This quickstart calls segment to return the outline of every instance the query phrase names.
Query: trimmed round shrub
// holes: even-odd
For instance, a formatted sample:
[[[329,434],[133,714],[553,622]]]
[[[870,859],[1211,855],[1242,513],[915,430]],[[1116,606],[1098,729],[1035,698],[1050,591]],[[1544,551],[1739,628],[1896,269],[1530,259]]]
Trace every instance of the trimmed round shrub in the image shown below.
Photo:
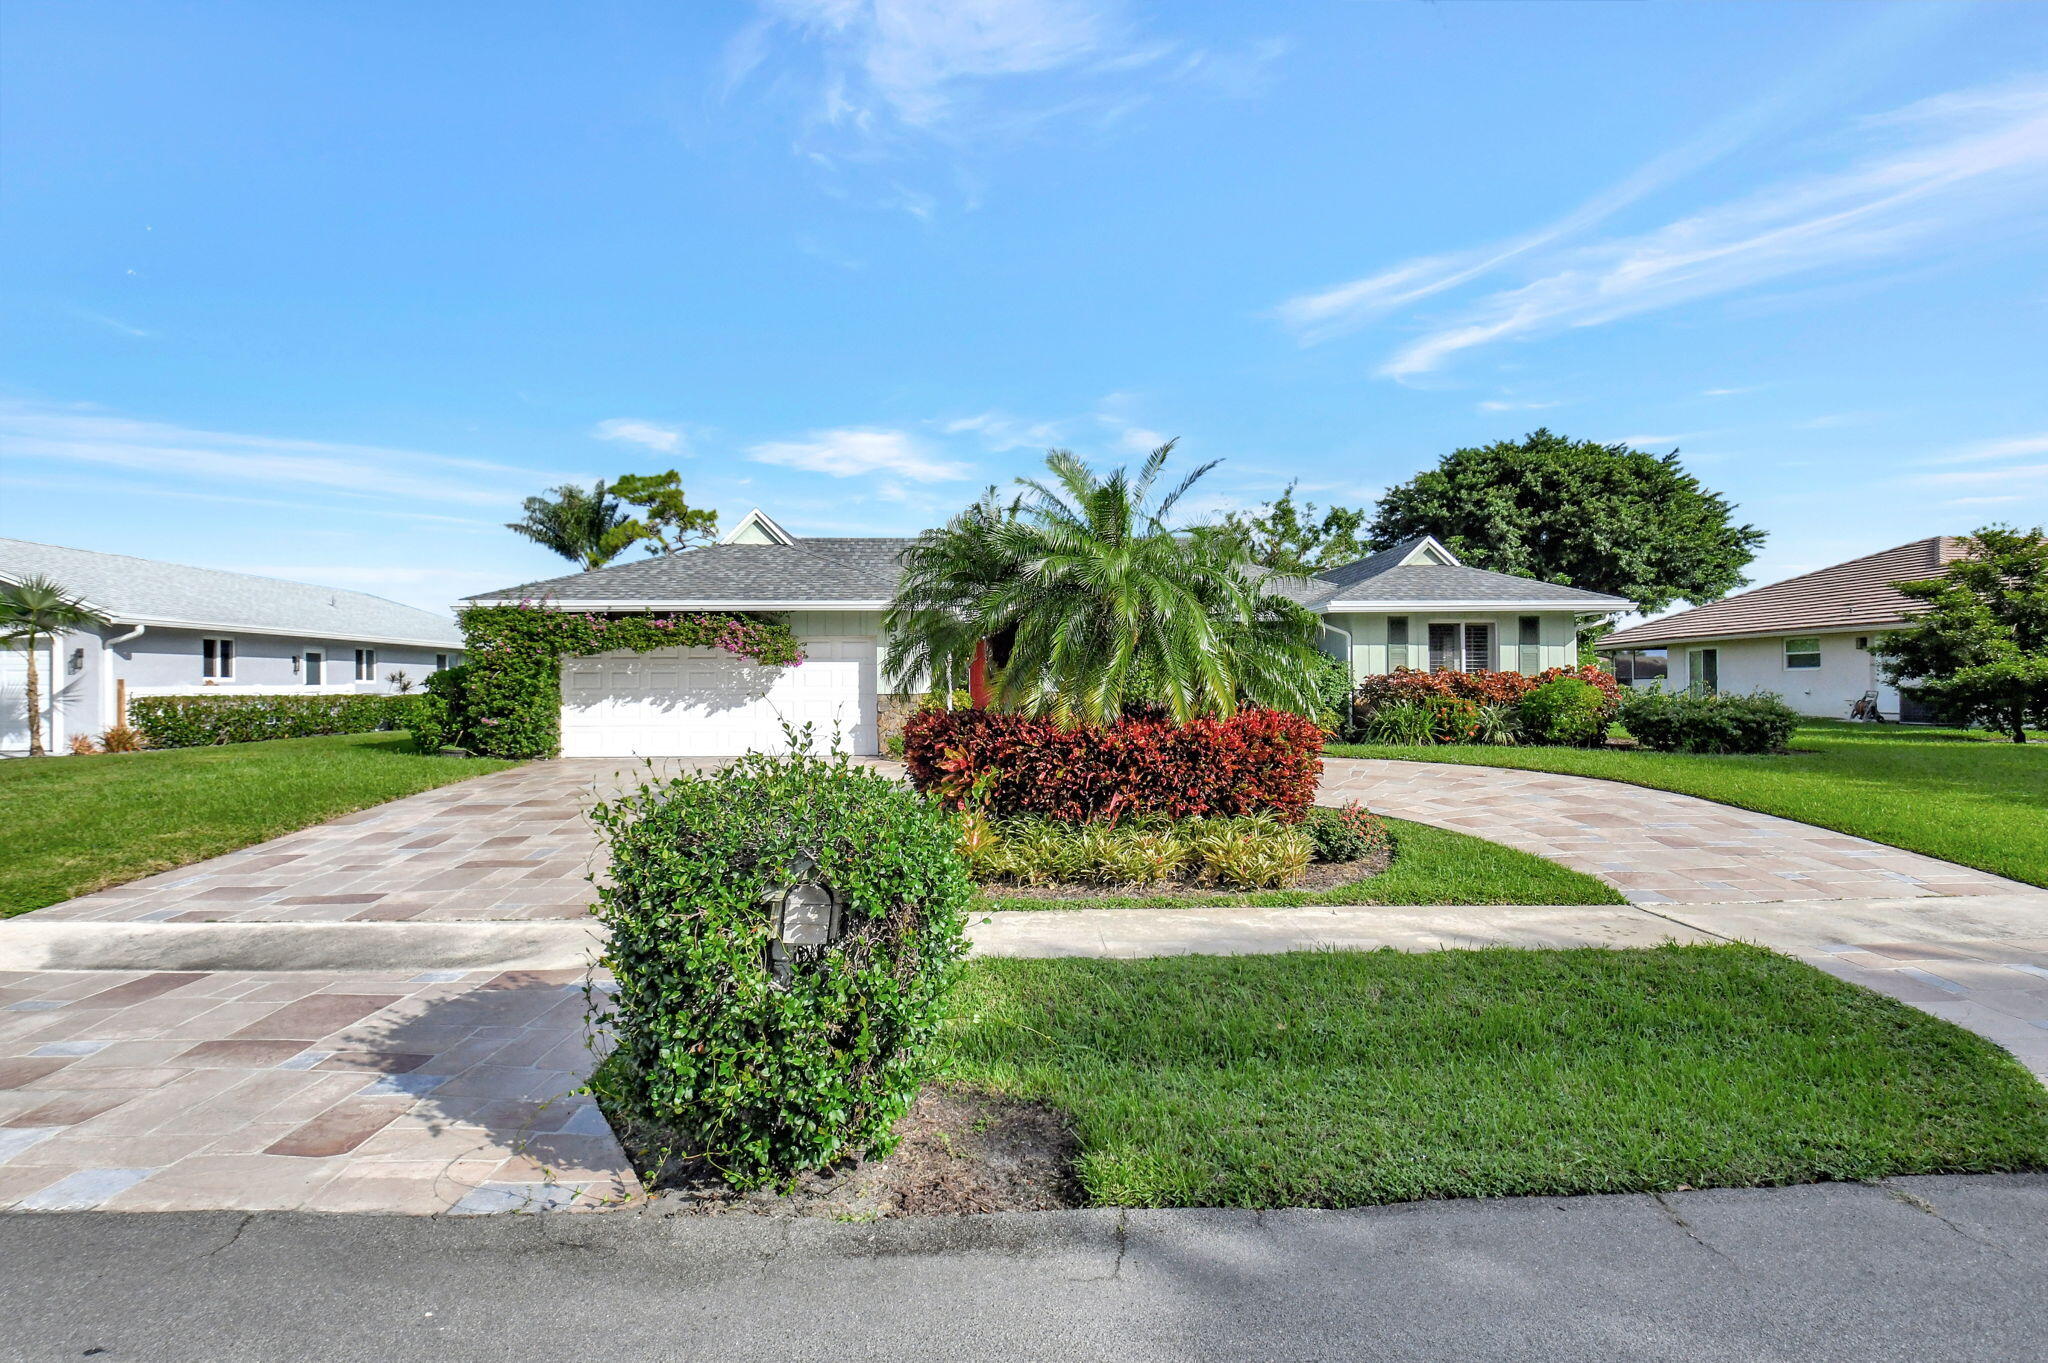
[[[1638,693],[1627,702],[1622,714],[1623,725],[1643,746],[1658,750],[1712,754],[1767,754],[1783,750],[1801,717],[1773,693],[1700,695],[1654,691]]]
[[[974,889],[958,851],[960,821],[937,805],[846,759],[754,754],[720,771],[647,786],[596,809],[592,817],[609,842],[611,884],[601,890],[597,912],[611,934],[602,963],[616,978],[615,1008],[606,1023],[618,1043],[597,1084],[608,1107],[639,1132],[659,1132],[675,1151],[700,1158],[741,1189],[759,1186],[861,1152],[884,1153],[894,1144],[890,1132],[927,1076],[926,1052],[942,1021],[944,1002],[964,947],[964,914]],[[795,957],[784,981],[767,964],[774,919],[768,895],[786,885],[805,859],[843,900],[843,935],[827,946],[781,948]]]
[[[1530,743],[1571,746],[1590,746],[1604,740],[1611,712],[1606,696],[1594,685],[1580,678],[1565,676],[1538,685],[1525,694],[1516,707],[1517,723],[1523,740]]]
[[[1339,807],[1318,806],[1311,810],[1304,826],[1314,845],[1316,862],[1343,863],[1365,860],[1390,846],[1391,833],[1385,822],[1356,800]]]

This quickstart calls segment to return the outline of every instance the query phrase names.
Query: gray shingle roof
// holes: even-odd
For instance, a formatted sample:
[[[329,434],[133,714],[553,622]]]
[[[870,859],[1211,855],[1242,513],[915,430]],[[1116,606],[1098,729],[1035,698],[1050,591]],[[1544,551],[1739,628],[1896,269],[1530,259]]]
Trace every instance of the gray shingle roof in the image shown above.
[[[520,585],[471,597],[475,602],[540,598],[562,603],[615,602],[746,606],[795,603],[839,604],[885,602],[894,595],[900,571],[898,557],[911,538],[800,538],[793,544],[721,544]]]
[[[36,574],[49,577],[118,623],[180,625],[297,634],[316,639],[461,647],[463,637],[451,618],[364,593],[124,555],[0,538],[0,579],[16,581]]]
[[[1748,635],[1797,634],[1820,629],[1847,629],[1898,625],[1927,606],[1896,591],[1892,583],[1938,577],[1947,564],[1964,555],[1963,545],[1955,537],[1931,537],[1731,596],[1710,604],[1634,625],[1601,638],[1597,646],[1604,650]]]
[[[722,544],[511,587],[469,598],[473,601],[549,600],[569,607],[581,603],[761,607],[813,604],[825,607],[885,602],[895,595],[901,551],[915,541],[905,538],[800,538],[793,544]],[[1420,539],[1403,542],[1358,561],[1305,578],[1269,576],[1269,589],[1316,610],[1335,602],[1540,602],[1589,611],[1624,610],[1631,604],[1619,598],[1506,574],[1447,564],[1400,565]]]

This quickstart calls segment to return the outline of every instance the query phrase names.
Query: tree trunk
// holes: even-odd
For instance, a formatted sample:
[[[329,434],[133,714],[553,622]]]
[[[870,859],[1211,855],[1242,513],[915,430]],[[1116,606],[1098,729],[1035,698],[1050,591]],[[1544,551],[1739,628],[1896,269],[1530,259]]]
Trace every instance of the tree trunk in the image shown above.
[[[26,637],[26,699],[30,740],[29,757],[47,756],[43,741],[40,709],[40,682],[36,662],[35,650],[38,640],[36,635],[31,634]]]
[[[2023,744],[2028,741],[2025,722],[2025,711],[2021,708],[2016,708],[2009,714],[2009,719],[2013,741],[2017,744]]]
[[[977,710],[987,709],[991,699],[988,678],[988,648],[986,639],[979,639],[975,645],[970,666],[969,685],[971,707]]]

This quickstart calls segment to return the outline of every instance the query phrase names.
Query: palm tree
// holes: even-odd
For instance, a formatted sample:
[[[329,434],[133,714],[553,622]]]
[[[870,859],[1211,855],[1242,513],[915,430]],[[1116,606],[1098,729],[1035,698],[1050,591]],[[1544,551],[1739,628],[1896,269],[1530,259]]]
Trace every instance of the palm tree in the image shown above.
[[[1263,589],[1264,575],[1238,541],[1168,525],[1175,505],[1214,464],[1198,467],[1162,497],[1154,489],[1174,446],[1170,441],[1154,451],[1134,477],[1121,469],[1101,477],[1069,452],[1054,451],[1046,458],[1050,480],[1019,480],[1024,494],[1008,513],[989,495],[941,530],[927,532],[905,554],[905,574],[885,621],[891,640],[885,668],[897,682],[968,653],[977,640],[1008,636],[1010,650],[993,694],[996,704],[1069,721],[1113,721],[1132,703],[1157,703],[1178,719],[1233,713],[1241,702],[1312,713],[1317,626],[1313,616],[1293,602]]]
[[[0,585],[0,642],[9,647],[22,647],[26,655],[26,695],[31,757],[45,756],[41,717],[41,682],[36,660],[36,649],[43,640],[73,629],[108,623],[105,617],[87,607],[66,589],[48,577],[35,575],[11,585]]]
[[[507,523],[507,527],[590,571],[608,564],[641,535],[622,504],[615,498],[601,479],[589,492],[573,484],[554,488],[551,496],[534,496],[524,499],[525,518],[521,522]]]

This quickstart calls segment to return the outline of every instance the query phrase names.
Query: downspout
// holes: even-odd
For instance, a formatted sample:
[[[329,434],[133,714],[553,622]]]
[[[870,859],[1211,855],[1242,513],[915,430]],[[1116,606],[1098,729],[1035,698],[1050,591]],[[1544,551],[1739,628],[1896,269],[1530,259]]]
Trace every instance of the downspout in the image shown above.
[[[116,647],[134,640],[146,632],[147,625],[137,624],[126,633],[102,641],[103,675],[103,697],[102,714],[113,714],[113,719],[108,728],[126,726],[125,704],[118,703],[125,700],[120,683],[114,675],[118,659],[113,652]]]

